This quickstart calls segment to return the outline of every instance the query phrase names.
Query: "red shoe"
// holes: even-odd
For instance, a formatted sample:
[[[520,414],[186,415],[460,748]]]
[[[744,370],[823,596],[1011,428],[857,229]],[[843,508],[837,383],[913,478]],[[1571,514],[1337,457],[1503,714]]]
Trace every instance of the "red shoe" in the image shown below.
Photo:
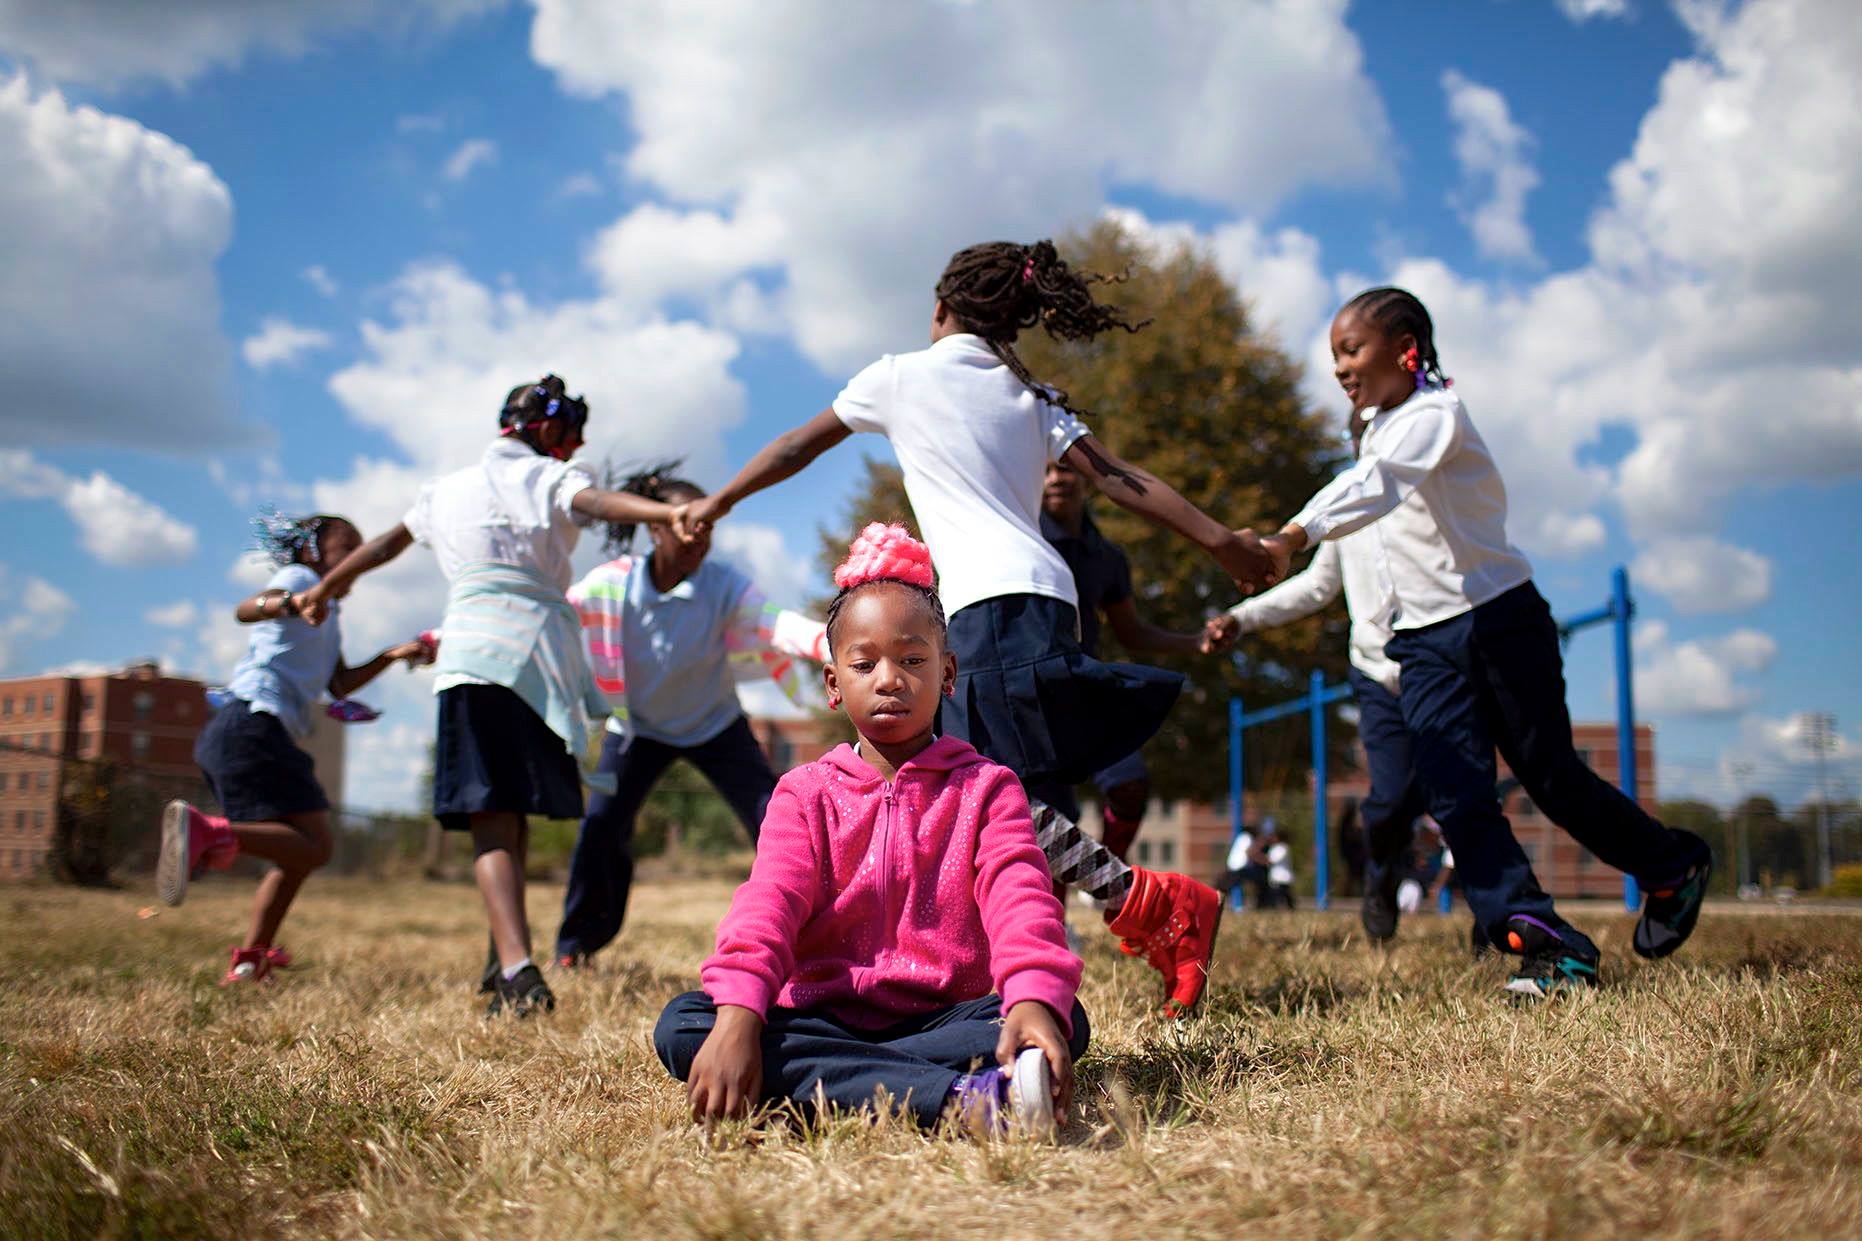
[[[209,868],[222,869],[231,865],[238,855],[237,840],[224,818],[206,815],[185,801],[177,799],[169,802],[164,809],[157,872],[158,893],[164,902],[172,906],[182,904],[189,881]]]
[[[221,987],[244,983],[256,984],[269,980],[272,968],[267,950],[262,948],[236,948],[231,951],[231,963],[227,972],[220,981]]]
[[[1167,1017],[1186,1017],[1201,1000],[1206,984],[1222,911],[1221,898],[1213,888],[1180,874],[1155,872],[1139,867],[1132,867],[1133,885],[1117,915],[1108,919],[1108,929],[1121,938],[1121,950],[1128,955],[1142,957],[1162,974],[1169,992],[1162,1010]]]
[[[266,959],[271,969],[282,969],[289,968],[293,963],[293,959],[289,951],[280,946],[272,946],[266,950]]]

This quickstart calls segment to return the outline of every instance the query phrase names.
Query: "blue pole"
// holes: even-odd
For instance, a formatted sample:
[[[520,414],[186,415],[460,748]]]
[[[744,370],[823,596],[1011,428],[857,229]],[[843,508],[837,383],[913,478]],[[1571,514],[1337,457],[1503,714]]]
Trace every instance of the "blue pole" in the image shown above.
[[[1440,891],[1438,898],[1439,913],[1446,916],[1452,912],[1453,904],[1453,893],[1450,887],[1445,884]]]
[[[1620,789],[1633,802],[1640,801],[1636,746],[1631,627],[1634,609],[1626,567],[1618,566],[1613,570],[1611,610],[1615,641],[1615,657],[1617,680],[1618,733]],[[1635,911],[1641,902],[1638,886],[1634,878],[1626,875],[1624,879],[1624,901],[1628,910]]]
[[[1315,843],[1315,905],[1321,912],[1329,908],[1329,845],[1327,791],[1326,730],[1325,705],[1327,700],[1324,674],[1315,668],[1310,675],[1310,718],[1315,806],[1314,811]]]
[[[1244,776],[1243,755],[1243,701],[1239,696],[1230,698],[1229,707],[1231,814],[1231,847],[1243,830],[1243,784]],[[1242,888],[1238,885],[1230,893],[1231,907],[1239,911],[1243,908]],[[1226,870],[1226,854],[1223,861]]]

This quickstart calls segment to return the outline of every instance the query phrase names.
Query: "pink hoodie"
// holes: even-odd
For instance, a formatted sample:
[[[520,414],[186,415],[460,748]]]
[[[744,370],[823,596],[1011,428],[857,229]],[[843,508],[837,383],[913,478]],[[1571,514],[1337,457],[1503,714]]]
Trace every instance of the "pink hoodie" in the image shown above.
[[[718,928],[715,954],[701,967],[702,984],[714,1003],[744,1006],[766,1016],[771,1003],[788,1008],[824,1007],[841,1020],[867,1029],[996,992],[1005,1011],[1022,1000],[1042,1000],[1066,1029],[1083,966],[1066,947],[1060,907],[1033,832],[1026,796],[1015,776],[954,737],[941,737],[899,769],[891,786],[847,744],[781,778],[763,823],[753,869]]]

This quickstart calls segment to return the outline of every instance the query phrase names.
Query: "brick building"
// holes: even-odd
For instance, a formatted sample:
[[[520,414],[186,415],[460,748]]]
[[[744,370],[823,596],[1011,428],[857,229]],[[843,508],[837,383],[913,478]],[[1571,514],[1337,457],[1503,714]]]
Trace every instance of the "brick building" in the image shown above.
[[[54,675],[0,680],[0,881],[24,879],[45,871],[53,845],[62,804],[91,773],[107,769],[135,784],[138,807],[179,796],[201,800],[205,788],[193,759],[193,745],[210,712],[201,681],[166,675],[153,661],[130,665],[117,672],[76,676]],[[343,772],[343,741],[340,726],[321,716],[307,747],[316,761],[319,778],[335,800],[340,800]]]
[[[1613,897],[1622,894],[1622,876],[1579,845],[1537,810],[1501,759],[1500,767],[1504,809],[1542,885],[1556,897]],[[1226,804],[1153,801],[1132,860],[1141,864],[1179,870],[1205,880],[1223,873],[1230,839],[1230,816]],[[1614,724],[1580,723],[1572,726],[1577,752],[1603,779],[1615,784],[1619,777],[1617,730]],[[1645,723],[1636,727],[1640,803],[1653,814],[1657,809],[1654,731]],[[1365,796],[1369,783],[1359,770],[1331,782],[1328,791],[1329,822],[1336,828],[1349,800]],[[1301,886],[1311,884],[1313,867],[1309,828],[1295,830],[1294,865]],[[1334,829],[1331,870],[1333,891],[1341,891],[1346,871]],[[1096,832],[1098,825],[1093,809],[1083,816]],[[1249,819],[1259,817],[1251,807]]]

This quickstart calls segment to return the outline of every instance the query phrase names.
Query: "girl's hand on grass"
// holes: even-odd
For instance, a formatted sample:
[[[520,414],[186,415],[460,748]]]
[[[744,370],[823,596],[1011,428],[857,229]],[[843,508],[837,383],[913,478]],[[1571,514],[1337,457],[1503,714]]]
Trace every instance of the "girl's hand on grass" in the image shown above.
[[[1046,1058],[1052,1075],[1056,1124],[1066,1125],[1075,1086],[1071,1054],[1054,1012],[1043,1003],[1030,1000],[1017,1003],[1007,1013],[996,1051],[998,1062],[1004,1069],[1011,1069],[1018,1053],[1025,1048],[1038,1047]]]
[[[760,1098],[762,1079],[760,1037],[765,1021],[751,1009],[733,1005],[720,1005],[714,1027],[693,1060],[688,1083],[688,1101],[694,1121],[701,1123],[728,1117],[745,1117]]]

